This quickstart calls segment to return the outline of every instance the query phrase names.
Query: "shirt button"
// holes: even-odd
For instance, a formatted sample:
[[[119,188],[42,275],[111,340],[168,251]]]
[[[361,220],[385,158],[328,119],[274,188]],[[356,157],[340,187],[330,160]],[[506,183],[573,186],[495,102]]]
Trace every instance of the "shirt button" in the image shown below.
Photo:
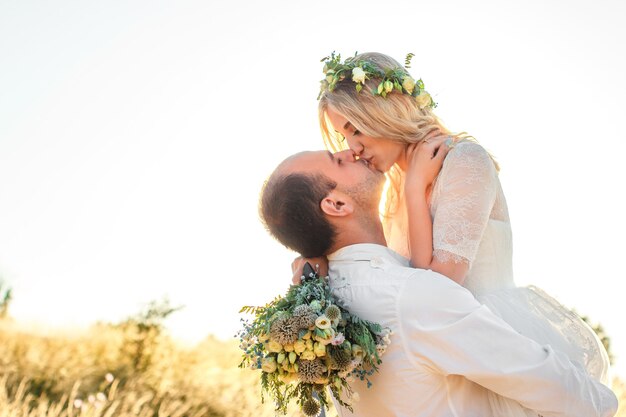
[[[375,268],[380,268],[383,266],[384,262],[382,258],[380,257],[375,257],[370,260],[370,265]]]

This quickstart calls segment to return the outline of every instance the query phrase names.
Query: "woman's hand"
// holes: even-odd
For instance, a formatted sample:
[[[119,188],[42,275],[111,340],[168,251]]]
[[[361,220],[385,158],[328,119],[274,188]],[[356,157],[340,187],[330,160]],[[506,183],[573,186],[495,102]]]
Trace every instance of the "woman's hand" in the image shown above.
[[[328,276],[328,261],[326,257],[304,258],[300,256],[295,258],[291,265],[293,274],[292,281],[293,285],[299,285],[301,282],[301,278],[303,274],[303,270],[304,266],[307,262],[316,270],[319,276]]]
[[[440,135],[438,136],[428,137],[420,142],[409,146],[407,149],[407,168],[405,178],[405,194],[414,193],[417,191],[426,191],[432,184],[441,170],[444,160],[453,143],[452,138],[448,135]]]

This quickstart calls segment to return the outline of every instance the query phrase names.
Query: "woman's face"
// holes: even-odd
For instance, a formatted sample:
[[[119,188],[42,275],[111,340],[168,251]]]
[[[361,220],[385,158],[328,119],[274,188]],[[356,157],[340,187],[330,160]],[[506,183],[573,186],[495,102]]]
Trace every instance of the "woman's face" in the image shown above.
[[[381,172],[386,172],[397,162],[404,156],[405,145],[385,138],[375,138],[368,136],[357,130],[353,124],[341,114],[329,107],[326,112],[334,130],[343,136],[347,142],[349,147],[355,154],[358,158],[367,160],[373,168]]]

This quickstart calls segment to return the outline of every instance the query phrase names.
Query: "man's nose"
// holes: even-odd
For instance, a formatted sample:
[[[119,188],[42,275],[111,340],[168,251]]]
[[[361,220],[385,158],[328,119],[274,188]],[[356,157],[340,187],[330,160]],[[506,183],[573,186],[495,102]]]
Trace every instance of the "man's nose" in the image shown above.
[[[355,162],[356,158],[353,151],[349,149],[347,150],[341,151],[334,154],[335,157],[340,159],[345,162]]]

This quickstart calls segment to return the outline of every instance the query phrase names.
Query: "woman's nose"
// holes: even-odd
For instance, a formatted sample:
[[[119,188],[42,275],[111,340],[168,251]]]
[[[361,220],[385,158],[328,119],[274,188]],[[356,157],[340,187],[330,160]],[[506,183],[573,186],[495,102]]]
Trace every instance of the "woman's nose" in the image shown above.
[[[357,157],[361,155],[362,154],[364,150],[364,146],[360,143],[357,141],[350,139],[348,139],[348,144],[350,148]]]

